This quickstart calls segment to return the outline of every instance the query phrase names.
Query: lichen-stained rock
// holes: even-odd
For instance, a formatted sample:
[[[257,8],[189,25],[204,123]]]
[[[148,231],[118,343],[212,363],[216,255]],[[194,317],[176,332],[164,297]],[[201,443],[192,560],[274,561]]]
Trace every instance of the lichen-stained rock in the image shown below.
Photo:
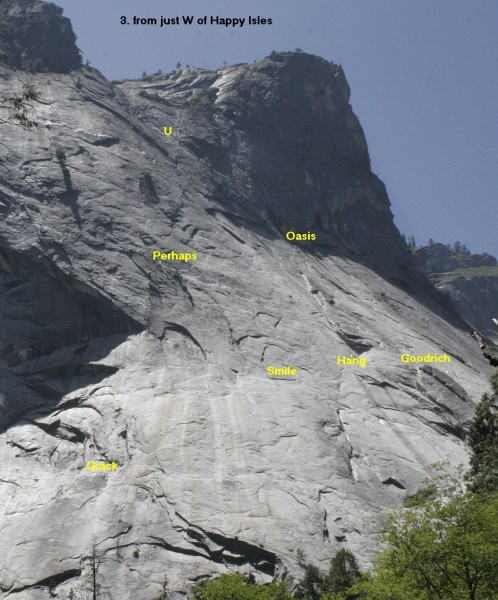
[[[448,460],[452,467],[467,461],[464,434],[473,410],[486,385],[488,367],[456,316],[446,313],[436,294],[417,273],[393,223],[384,186],[371,172],[363,132],[348,102],[350,92],[340,67],[306,54],[277,53],[261,62],[209,71],[195,69],[112,85],[92,68],[66,75],[36,75],[31,78],[43,101],[35,107],[38,130],[23,133],[9,125],[2,126],[2,138],[10,151],[0,178],[2,219],[0,236],[2,319],[6,324],[0,339],[1,399],[4,409],[0,448],[0,597],[45,598],[51,580],[60,595],[86,587],[93,544],[98,555],[99,582],[107,598],[145,600],[158,595],[165,573],[177,593],[204,577],[234,569],[253,572],[264,581],[276,575],[302,576],[297,549],[302,549],[306,561],[325,567],[338,548],[349,547],[366,567],[373,559],[377,518],[420,488],[432,462]],[[401,363],[402,352],[417,356],[449,354],[452,363]],[[15,73],[4,70],[0,92],[22,86]],[[86,461],[117,463],[117,471],[90,471]],[[297,369],[294,376],[267,376],[267,366]],[[69,191],[56,152],[63,148],[71,182]],[[316,234],[316,240],[287,241],[289,231]],[[366,366],[337,363],[337,356],[366,358]],[[153,251],[173,258],[153,260]]]

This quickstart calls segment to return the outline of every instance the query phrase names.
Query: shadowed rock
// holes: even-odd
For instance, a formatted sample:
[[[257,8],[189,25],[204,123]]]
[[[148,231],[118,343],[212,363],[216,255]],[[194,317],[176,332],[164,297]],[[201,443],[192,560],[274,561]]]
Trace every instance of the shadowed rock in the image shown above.
[[[76,38],[69,19],[62,17],[63,10],[54,4],[31,0],[3,0],[0,4],[0,52],[7,54],[6,62],[11,67],[33,72],[48,72],[67,73],[81,67],[81,56],[76,44]]]

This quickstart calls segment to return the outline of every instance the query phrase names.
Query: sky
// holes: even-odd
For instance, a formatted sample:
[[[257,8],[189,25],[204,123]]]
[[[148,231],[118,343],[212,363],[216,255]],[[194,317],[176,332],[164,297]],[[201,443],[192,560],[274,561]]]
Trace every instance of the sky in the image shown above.
[[[85,59],[110,79],[137,78],[144,72],[171,71],[178,62],[207,68],[262,59],[273,50],[293,50],[297,47],[342,65],[351,88],[351,104],[365,131],[374,172],[386,183],[397,227],[407,235],[413,235],[420,246],[430,238],[445,243],[463,241],[473,253],[487,252],[498,257],[498,2],[494,0],[230,0],[86,0],[55,0],[71,20]],[[236,27],[195,25],[146,26],[120,23],[120,18],[176,17],[186,15],[245,19],[256,16],[272,19],[272,24]]]

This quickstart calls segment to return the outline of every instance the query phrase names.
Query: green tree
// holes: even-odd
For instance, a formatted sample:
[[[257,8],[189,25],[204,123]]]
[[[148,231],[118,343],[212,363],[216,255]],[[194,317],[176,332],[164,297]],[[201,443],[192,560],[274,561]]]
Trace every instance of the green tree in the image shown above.
[[[240,574],[233,573],[219,576],[215,579],[203,582],[196,586],[194,591],[195,597],[200,600],[291,600],[292,598],[286,588],[285,583],[274,583],[267,585],[261,585],[250,583]]]
[[[10,112],[7,116],[0,119],[0,123],[4,124],[8,122],[16,124],[25,129],[31,129],[38,126],[36,121],[30,119],[28,111],[32,106],[29,102],[39,100],[39,95],[32,85],[27,85],[20,93],[13,95],[0,98],[0,108],[5,108]]]
[[[300,566],[304,566],[304,551],[301,549],[303,548],[298,547],[296,550],[296,556],[298,563]]]
[[[331,560],[328,574],[325,578],[323,586],[324,590],[331,592],[346,592],[361,576],[361,574],[355,557],[353,553],[346,549],[340,549]]]
[[[494,600],[498,589],[498,493],[485,499],[480,495],[462,491],[454,485],[442,491],[438,491],[413,509],[398,511],[388,518],[382,539],[389,547],[381,554],[377,566],[371,577],[352,587],[358,598],[369,600]]]
[[[34,129],[39,124],[30,117],[29,110],[33,108],[31,101],[39,101],[39,94],[32,86],[28,85],[19,93],[4,97],[0,97],[0,109],[4,109],[2,112],[4,116],[0,116],[0,124],[4,124],[9,123],[14,124],[26,130]],[[5,162],[5,157],[0,157],[0,166]],[[8,149],[6,145],[2,143],[0,144]]]
[[[309,564],[306,567],[305,574],[298,587],[298,597],[307,599],[308,600],[318,600],[322,592],[322,588],[324,581],[322,575],[316,566]]]
[[[467,477],[471,482],[470,487],[472,491],[488,494],[498,491],[498,372],[491,376],[492,394],[485,393],[477,407],[468,433],[468,442],[471,449],[470,470]]]
[[[66,156],[65,152],[63,148],[57,148],[55,154],[56,157],[58,161],[63,162],[67,161],[66,160]]]

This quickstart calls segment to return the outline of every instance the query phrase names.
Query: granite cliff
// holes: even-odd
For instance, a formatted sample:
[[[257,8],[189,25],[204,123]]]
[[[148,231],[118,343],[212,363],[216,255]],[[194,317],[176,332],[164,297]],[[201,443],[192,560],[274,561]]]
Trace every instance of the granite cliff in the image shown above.
[[[393,223],[386,189],[371,171],[365,137],[349,103],[349,87],[340,66],[307,54],[275,53],[262,61],[210,70],[192,68],[142,80],[110,83],[97,70],[65,64],[56,72],[29,75],[42,101],[33,108],[39,128],[26,133],[7,123],[0,129],[10,154],[0,174],[1,413],[0,436],[0,597],[27,600],[47,599],[49,591],[65,599],[71,587],[84,597],[93,546],[99,556],[98,579],[104,598],[146,600],[158,595],[164,574],[178,595],[200,578],[234,569],[253,572],[259,580],[301,577],[297,548],[303,549],[305,559],[324,566],[337,548],[349,547],[365,566],[372,562],[377,518],[419,490],[432,462],[447,459],[452,467],[466,462],[465,431],[490,370],[459,318],[447,312],[415,266]],[[22,89],[28,74],[4,66],[0,74],[0,95]],[[451,363],[401,363],[400,354],[451,356]],[[97,472],[86,469],[87,461],[117,463],[115,472]],[[295,377],[268,377],[269,366],[296,368]],[[188,261],[152,259],[157,252],[198,255]],[[288,231],[316,234],[316,240],[288,241]],[[337,363],[337,357],[366,359],[366,365]]]

